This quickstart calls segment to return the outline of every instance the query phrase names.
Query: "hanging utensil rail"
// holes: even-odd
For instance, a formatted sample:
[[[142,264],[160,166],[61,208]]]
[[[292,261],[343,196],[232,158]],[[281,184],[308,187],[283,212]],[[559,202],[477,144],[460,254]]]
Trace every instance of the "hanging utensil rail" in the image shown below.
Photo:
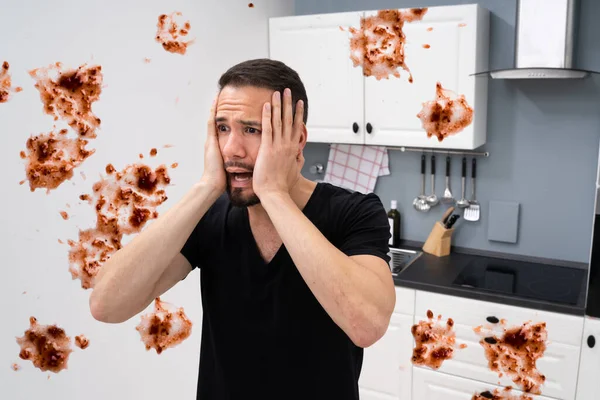
[[[391,150],[405,152],[435,153],[440,154],[448,154],[470,156],[490,157],[490,152],[482,152],[460,151],[451,150],[433,149],[427,148],[407,147],[403,146],[399,147],[390,146],[386,146],[386,149]]]

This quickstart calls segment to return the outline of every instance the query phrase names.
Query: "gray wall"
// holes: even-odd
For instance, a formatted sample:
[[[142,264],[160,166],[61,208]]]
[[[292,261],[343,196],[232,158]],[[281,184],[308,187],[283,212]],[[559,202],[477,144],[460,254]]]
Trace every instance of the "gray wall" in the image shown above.
[[[481,149],[491,152],[491,157],[478,160],[477,196],[482,205],[482,218],[476,223],[463,222],[457,225],[453,244],[463,247],[588,263],[590,246],[600,131],[600,75],[583,80],[565,81],[489,81],[488,142]],[[412,209],[412,201],[420,189],[420,154],[390,151],[391,175],[379,179],[375,191],[388,208],[391,199],[397,199],[403,222],[402,234],[405,239],[424,241],[434,223],[445,209],[439,206],[426,215]],[[514,58],[514,36],[516,0],[484,0],[477,2],[491,11],[490,69],[513,67]],[[472,3],[476,1],[445,0],[296,0],[296,15],[336,12]],[[582,0],[577,58],[578,67],[600,71],[600,25],[595,21],[600,15],[600,0]],[[520,203],[519,241],[516,245],[487,240],[487,220],[488,204],[490,200],[513,201]],[[306,162],[303,174],[310,179],[320,179],[307,170],[313,163],[320,162],[326,165],[329,149],[328,144],[308,144],[305,152]],[[455,193],[460,191],[460,176],[455,174],[450,185]],[[443,190],[444,176],[437,175],[436,186],[439,196]],[[451,171],[460,174],[460,157],[454,157]],[[444,171],[444,155],[437,155],[438,173]]]

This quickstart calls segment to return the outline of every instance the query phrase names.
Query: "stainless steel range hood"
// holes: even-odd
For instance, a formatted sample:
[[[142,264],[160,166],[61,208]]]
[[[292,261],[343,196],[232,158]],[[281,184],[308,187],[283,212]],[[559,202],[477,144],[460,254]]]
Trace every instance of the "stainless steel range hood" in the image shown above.
[[[517,0],[515,51],[515,63],[514,68],[480,72],[472,75],[479,76],[490,76],[494,79],[572,79],[583,78],[594,72],[575,68],[574,63],[577,31],[578,9],[578,0]]]

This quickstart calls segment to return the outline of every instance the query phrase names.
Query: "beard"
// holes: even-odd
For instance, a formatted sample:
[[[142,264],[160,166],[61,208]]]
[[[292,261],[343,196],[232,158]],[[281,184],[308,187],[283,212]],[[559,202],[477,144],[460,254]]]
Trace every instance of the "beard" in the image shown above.
[[[226,172],[226,190],[232,205],[236,207],[248,207],[256,205],[260,203],[260,199],[256,195],[250,188],[231,188],[231,182],[234,178],[234,174]],[[225,163],[224,167],[236,167],[248,170],[252,177],[253,166],[237,162],[230,161]],[[244,193],[249,192],[251,193]]]

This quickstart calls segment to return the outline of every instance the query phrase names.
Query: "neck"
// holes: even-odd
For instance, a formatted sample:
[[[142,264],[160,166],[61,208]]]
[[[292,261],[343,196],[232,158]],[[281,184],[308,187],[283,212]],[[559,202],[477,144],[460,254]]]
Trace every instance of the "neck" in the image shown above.
[[[300,178],[290,191],[290,196],[299,209],[303,210],[311,196],[317,184],[317,183],[305,178],[301,176]],[[262,205],[260,203],[256,205],[248,208],[248,212],[250,220],[259,223],[264,223],[266,222],[271,223],[268,215]]]

